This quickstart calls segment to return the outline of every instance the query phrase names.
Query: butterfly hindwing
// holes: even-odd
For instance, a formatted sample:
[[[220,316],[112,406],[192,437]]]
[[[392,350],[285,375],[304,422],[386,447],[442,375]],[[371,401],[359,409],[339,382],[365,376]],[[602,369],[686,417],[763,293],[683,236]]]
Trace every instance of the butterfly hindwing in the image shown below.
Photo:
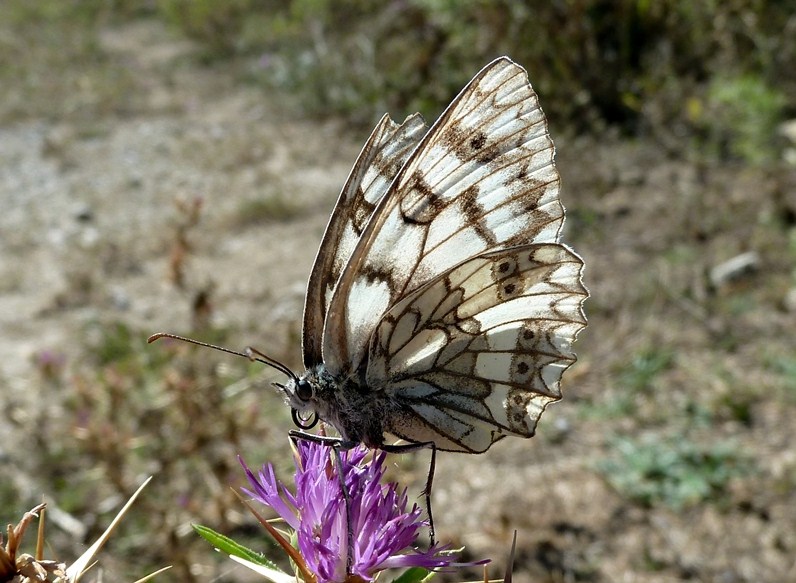
[[[460,264],[404,298],[383,316],[370,343],[366,384],[373,390],[383,390],[401,403],[404,413],[388,421],[387,431],[413,442],[434,442],[440,450],[483,452],[495,441],[511,433],[530,438],[546,405],[560,398],[559,383],[562,373],[575,359],[570,346],[586,323],[582,308],[587,293],[581,282],[582,259],[561,244],[531,244],[483,254]]]
[[[348,261],[332,296],[324,328],[323,349],[324,364],[335,374],[346,374],[365,368],[370,338],[382,316],[404,296],[468,258],[511,246],[557,241],[563,222],[564,211],[558,197],[559,178],[553,162],[554,148],[547,131],[546,120],[524,70],[505,57],[487,66],[467,85],[417,146],[372,214]]]
[[[303,344],[304,365],[308,368],[323,361],[321,355],[323,327],[329,303],[339,277],[376,205],[387,191],[396,174],[427,130],[425,123],[419,114],[414,114],[406,119],[400,126],[384,115],[373,131],[362,150],[342,190],[325,232],[308,284],[304,313]]]

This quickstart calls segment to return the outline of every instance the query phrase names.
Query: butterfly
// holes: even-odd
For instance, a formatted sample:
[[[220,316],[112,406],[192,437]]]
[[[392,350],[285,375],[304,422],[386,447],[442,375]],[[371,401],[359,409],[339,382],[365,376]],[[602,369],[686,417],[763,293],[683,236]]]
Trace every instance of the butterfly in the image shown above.
[[[361,443],[373,448],[391,449],[387,435],[442,451],[480,453],[505,436],[531,437],[546,406],[560,399],[561,374],[576,360],[570,345],[587,324],[582,305],[588,294],[581,280],[583,260],[560,240],[565,214],[559,198],[560,178],[554,163],[554,148],[544,115],[524,69],[504,56],[483,67],[429,129],[419,114],[410,115],[400,126],[384,115],[365,143],[343,188],[325,231],[308,283],[302,333],[304,373],[300,375],[258,351],[246,353],[287,374],[288,382],[279,385],[299,429],[308,430],[320,419],[340,432],[335,442],[345,447]]]
[[[460,93],[429,130],[418,113],[397,125],[385,114],[363,147],[332,214],[309,279],[302,339],[305,374],[290,379],[283,390],[298,419],[322,419],[336,428],[343,441],[381,448],[388,433],[414,444],[433,444],[437,450],[480,453],[507,435],[531,437],[546,405],[561,398],[559,383],[563,372],[575,359],[570,346],[586,323],[582,305],[588,294],[581,281],[582,259],[559,241],[565,212],[559,198],[559,179],[545,117],[524,69],[504,56],[487,65]]]
[[[548,133],[547,122],[524,69],[504,56],[490,63],[471,80],[429,129],[419,114],[410,115],[400,126],[385,114],[365,143],[343,188],[326,229],[308,283],[302,332],[303,374],[250,347],[245,354],[166,333],[154,334],[149,341],[165,336],[193,342],[263,362],[287,375],[287,383],[275,385],[282,391],[298,429],[290,435],[330,443],[340,464],[339,449],[361,444],[395,453],[430,446],[432,454],[425,491],[432,545],[434,534],[430,495],[437,450],[480,454],[505,436],[531,437],[546,406],[561,399],[560,382],[564,371],[576,360],[571,345],[586,324],[583,305],[588,293],[582,282],[583,260],[560,240],[565,214],[559,198],[560,179],[554,163],[554,145]],[[336,428],[339,438],[306,432],[320,420]],[[404,444],[388,443],[388,435],[404,440]]]

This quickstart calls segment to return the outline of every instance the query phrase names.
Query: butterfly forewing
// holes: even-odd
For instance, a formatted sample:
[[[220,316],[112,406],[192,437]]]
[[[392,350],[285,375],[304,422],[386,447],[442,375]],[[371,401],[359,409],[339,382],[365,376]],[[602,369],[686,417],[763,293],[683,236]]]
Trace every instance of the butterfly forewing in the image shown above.
[[[370,339],[382,316],[403,297],[466,259],[498,249],[525,244],[557,241],[565,215],[558,197],[559,178],[553,163],[554,148],[548,134],[546,121],[523,68],[502,57],[482,70],[458,96],[417,146],[372,214],[343,271],[331,299],[324,330],[323,355],[326,366],[335,374],[347,374],[365,367]]]
[[[309,368],[322,362],[321,355],[323,327],[329,302],[340,275],[376,205],[387,191],[394,178],[427,129],[422,117],[417,113],[406,119],[400,126],[384,115],[365,144],[353,168],[339,197],[334,211],[330,219],[309,280],[304,313],[303,344],[304,366]]]
[[[581,282],[582,259],[561,244],[531,244],[483,254],[467,261],[432,280],[397,303],[381,318],[369,347],[367,385],[375,390],[384,390],[401,404],[405,414],[386,421],[386,430],[412,442],[434,442],[439,449],[472,452],[483,452],[495,441],[509,434],[530,437],[546,404],[560,399],[559,381],[564,370],[576,359],[570,346],[586,322],[581,305],[588,294]]]
[[[560,399],[560,377],[576,358],[570,346],[586,323],[582,305],[588,294],[581,281],[583,261],[559,240],[564,218],[552,141],[548,134],[546,120],[523,68],[502,57],[484,68],[462,91],[428,132],[419,115],[409,117],[400,127],[385,116],[366,143],[341,194],[326,231],[309,283],[302,342],[307,372],[301,377],[294,375],[283,388],[300,427],[313,416],[329,421],[340,433],[340,444],[364,443],[372,447],[387,447],[385,433],[444,450],[479,453],[506,435],[531,436],[546,405]]]

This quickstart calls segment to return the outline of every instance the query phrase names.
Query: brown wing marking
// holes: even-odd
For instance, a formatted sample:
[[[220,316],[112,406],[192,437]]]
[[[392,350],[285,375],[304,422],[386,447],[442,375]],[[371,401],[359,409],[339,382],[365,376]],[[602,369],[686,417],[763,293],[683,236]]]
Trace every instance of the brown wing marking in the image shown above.
[[[370,346],[366,384],[373,390],[384,390],[401,404],[402,414],[390,420],[388,431],[412,442],[434,441],[441,450],[479,452],[509,433],[530,438],[546,405],[560,399],[560,382],[563,372],[576,360],[570,346],[586,323],[582,305],[588,294],[581,281],[582,259],[561,244],[531,244],[485,254],[466,261],[404,298],[381,319]]]
[[[553,162],[554,147],[548,135],[546,120],[524,70],[504,57],[487,66],[468,84],[418,145],[371,216],[332,295],[323,341],[324,362],[335,374],[365,369],[369,341],[382,315],[403,297],[465,260],[501,248],[533,243],[557,242],[565,213],[559,199],[559,178]]]
[[[364,146],[342,190],[325,232],[309,279],[305,304],[302,340],[305,367],[309,368],[322,362],[322,345],[323,329],[329,302],[340,275],[376,205],[388,190],[390,184],[427,129],[422,117],[417,113],[406,119],[400,126],[391,120],[388,115],[383,116]]]

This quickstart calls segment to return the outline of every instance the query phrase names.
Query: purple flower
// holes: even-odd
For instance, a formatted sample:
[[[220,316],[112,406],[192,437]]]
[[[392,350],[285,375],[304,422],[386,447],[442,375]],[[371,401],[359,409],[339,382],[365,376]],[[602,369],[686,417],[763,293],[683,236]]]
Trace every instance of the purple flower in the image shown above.
[[[454,566],[455,556],[445,552],[448,547],[436,545],[424,551],[414,546],[420,532],[428,523],[421,518],[421,510],[416,503],[407,511],[407,494],[405,489],[399,492],[396,483],[383,484],[385,452],[375,453],[369,463],[364,460],[369,451],[364,445],[341,452],[342,473],[349,499],[349,518],[340,481],[329,446],[301,439],[297,444],[298,456],[296,462],[295,495],[276,479],[272,464],[266,464],[256,477],[241,459],[252,489],[243,489],[246,493],[276,511],[297,534],[297,546],[310,571],[315,574],[318,583],[340,583],[353,580],[372,581],[379,571],[391,568],[410,567],[436,568]],[[349,550],[348,523],[353,534],[353,548]]]

